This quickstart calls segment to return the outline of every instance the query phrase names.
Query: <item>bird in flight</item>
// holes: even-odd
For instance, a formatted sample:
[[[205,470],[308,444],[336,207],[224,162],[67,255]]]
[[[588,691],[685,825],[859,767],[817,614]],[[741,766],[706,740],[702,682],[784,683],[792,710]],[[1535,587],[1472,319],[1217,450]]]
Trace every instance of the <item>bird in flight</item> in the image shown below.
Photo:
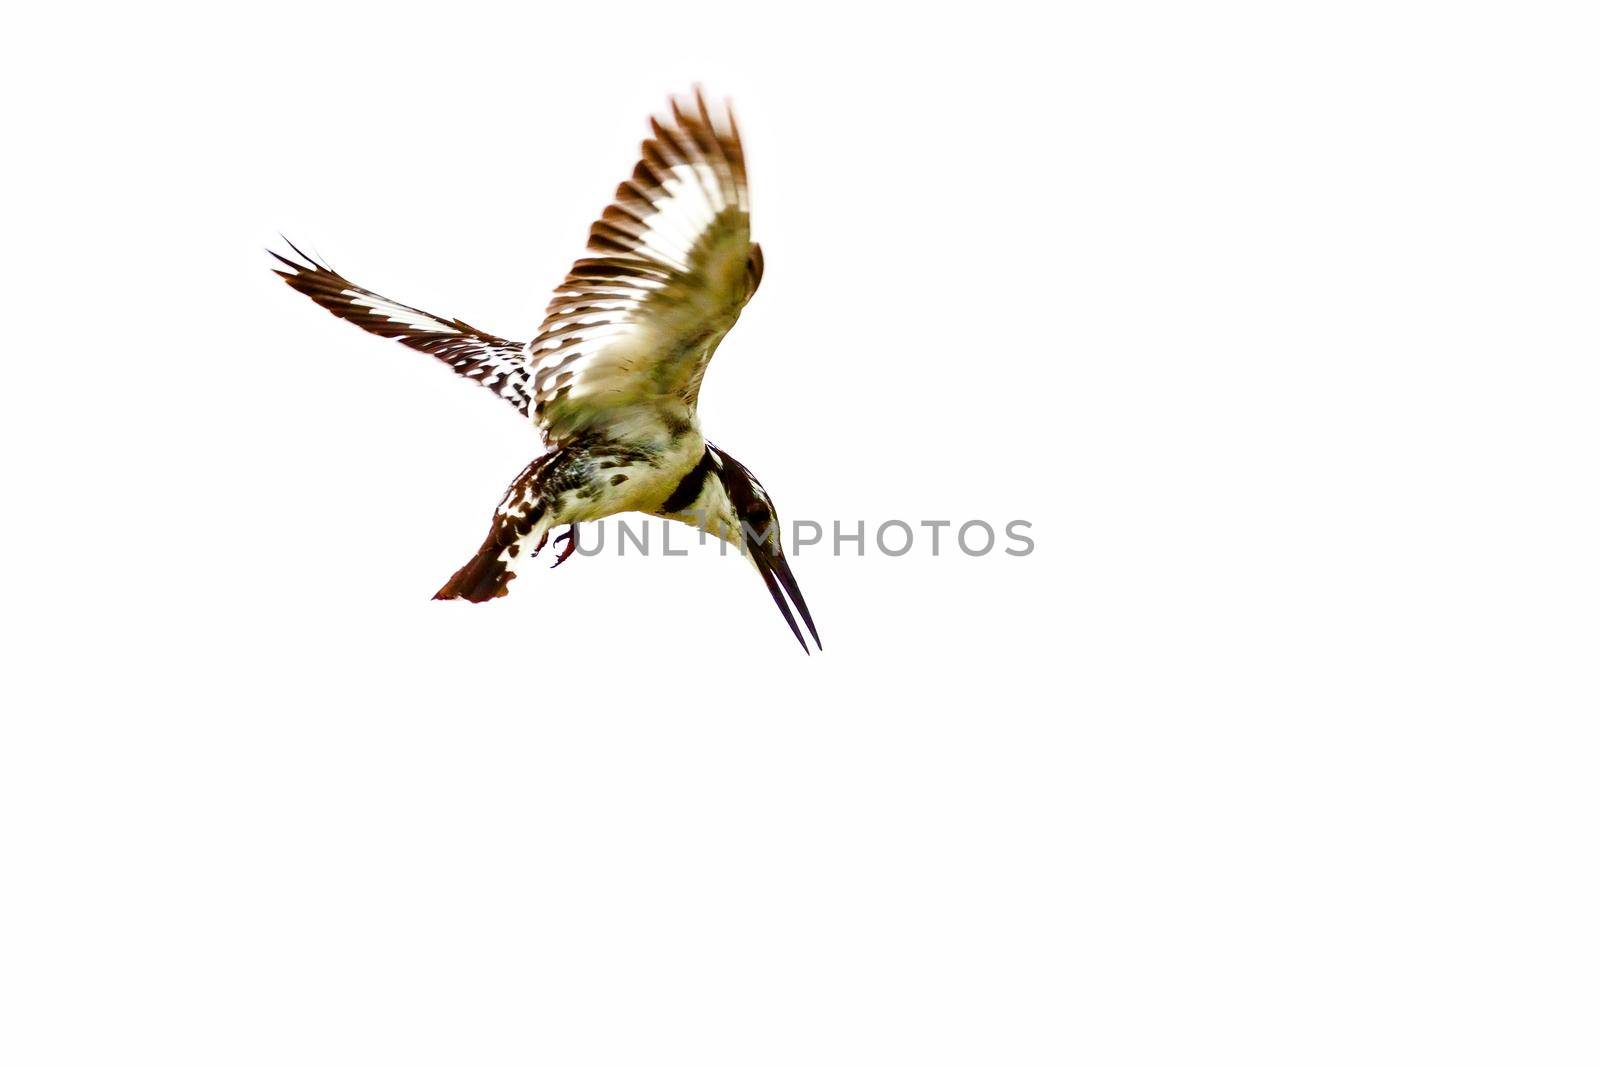
[[[434,596],[480,602],[506,594],[510,583],[560,526],[558,566],[575,551],[578,524],[631,510],[688,523],[733,545],[752,561],[792,632],[809,654],[793,611],[797,612],[820,650],[815,625],[781,548],[778,520],[769,494],[744,465],[703,438],[696,407],[706,366],[763,278],[763,252],[751,239],[745,162],[740,136],[730,107],[712,108],[698,88],[691,100],[672,99],[666,115],[655,117],[635,168],[590,230],[587,258],[578,259],[553,295],[537,337],[525,343],[494,337],[455,319],[432,315],[361,288],[289,243],[274,272],[326,310],[366,330],[432,355],[497,394],[539,429],[545,448],[507,488],[482,547]]]

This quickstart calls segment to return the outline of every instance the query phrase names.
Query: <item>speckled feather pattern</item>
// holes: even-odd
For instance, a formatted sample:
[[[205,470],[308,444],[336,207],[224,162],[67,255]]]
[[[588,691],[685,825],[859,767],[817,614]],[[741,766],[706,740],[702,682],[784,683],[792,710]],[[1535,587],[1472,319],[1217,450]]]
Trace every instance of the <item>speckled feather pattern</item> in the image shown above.
[[[752,240],[743,144],[730,107],[712,108],[698,90],[690,100],[672,99],[668,114],[654,119],[637,164],[590,230],[587,257],[578,260],[553,295],[537,337],[525,344],[494,337],[457,320],[421,311],[361,288],[290,244],[290,254],[273,253],[285,282],[335,315],[374,333],[430,354],[507,401],[539,431],[547,448],[509,485],[481,549],[436,593],[437,598],[481,601],[499,597],[560,525],[575,539],[578,524],[631,510],[691,523],[737,545],[754,563],[793,633],[807,647],[789,605],[796,608],[815,641],[817,632],[782,553],[770,498],[746,468],[704,440],[698,423],[698,397],[706,366],[763,278],[764,256]]]

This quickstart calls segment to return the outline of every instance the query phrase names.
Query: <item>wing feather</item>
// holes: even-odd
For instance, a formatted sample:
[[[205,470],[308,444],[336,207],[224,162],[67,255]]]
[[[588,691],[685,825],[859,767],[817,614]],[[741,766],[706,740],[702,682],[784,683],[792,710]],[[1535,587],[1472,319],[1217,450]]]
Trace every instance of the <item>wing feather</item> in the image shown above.
[[[394,301],[355,285],[295,247],[288,241],[293,257],[269,253],[289,270],[273,270],[291,286],[333,314],[375,334],[392,339],[438,358],[464,377],[485,386],[515,407],[525,417],[529,416],[533,389],[526,345],[484,333],[457,319],[446,319]]]
[[[691,101],[672,99],[668,116],[653,118],[637,164],[590,230],[588,249],[594,255],[578,260],[551,299],[539,334],[530,345],[535,419],[553,443],[630,419],[645,407],[680,419],[692,419],[706,365],[760,281],[760,248],[751,242],[744,154],[731,108],[714,112],[698,89]]]

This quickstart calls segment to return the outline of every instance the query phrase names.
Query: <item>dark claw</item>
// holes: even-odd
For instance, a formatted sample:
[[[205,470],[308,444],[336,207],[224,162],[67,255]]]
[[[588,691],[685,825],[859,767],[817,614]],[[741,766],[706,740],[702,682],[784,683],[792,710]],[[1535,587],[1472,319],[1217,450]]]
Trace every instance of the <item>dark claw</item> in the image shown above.
[[[567,542],[550,568],[554,569],[571,556],[577,547],[577,524],[569,524],[567,530],[556,538],[556,544]]]
[[[536,557],[539,553],[547,544],[549,537],[549,532],[547,528],[543,533],[539,542],[532,549],[530,555]]]

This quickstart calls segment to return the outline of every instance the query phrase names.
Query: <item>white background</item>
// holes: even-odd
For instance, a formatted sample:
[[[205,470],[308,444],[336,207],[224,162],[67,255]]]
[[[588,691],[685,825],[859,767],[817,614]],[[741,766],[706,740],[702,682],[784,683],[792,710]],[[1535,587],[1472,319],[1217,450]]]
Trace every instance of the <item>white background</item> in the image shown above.
[[[0,731],[0,1062],[33,1065],[1593,1064],[1600,1055],[1597,833],[1597,269],[1596,35],[1580,4],[970,6],[452,5],[82,6],[10,16],[5,79],[5,699]],[[343,325],[276,281],[260,250],[282,231],[376,291],[517,339],[527,336],[667,93],[699,82],[734,97],[745,129],[766,281],[711,369],[700,408],[710,435],[757,471],[789,520],[1029,519],[1038,548],[1029,558],[802,554],[794,563],[827,647],[802,656],[748,565],[705,549],[682,559],[576,559],[482,608],[428,598],[478,544],[500,493],[537,445],[505,405],[413,352]]]

